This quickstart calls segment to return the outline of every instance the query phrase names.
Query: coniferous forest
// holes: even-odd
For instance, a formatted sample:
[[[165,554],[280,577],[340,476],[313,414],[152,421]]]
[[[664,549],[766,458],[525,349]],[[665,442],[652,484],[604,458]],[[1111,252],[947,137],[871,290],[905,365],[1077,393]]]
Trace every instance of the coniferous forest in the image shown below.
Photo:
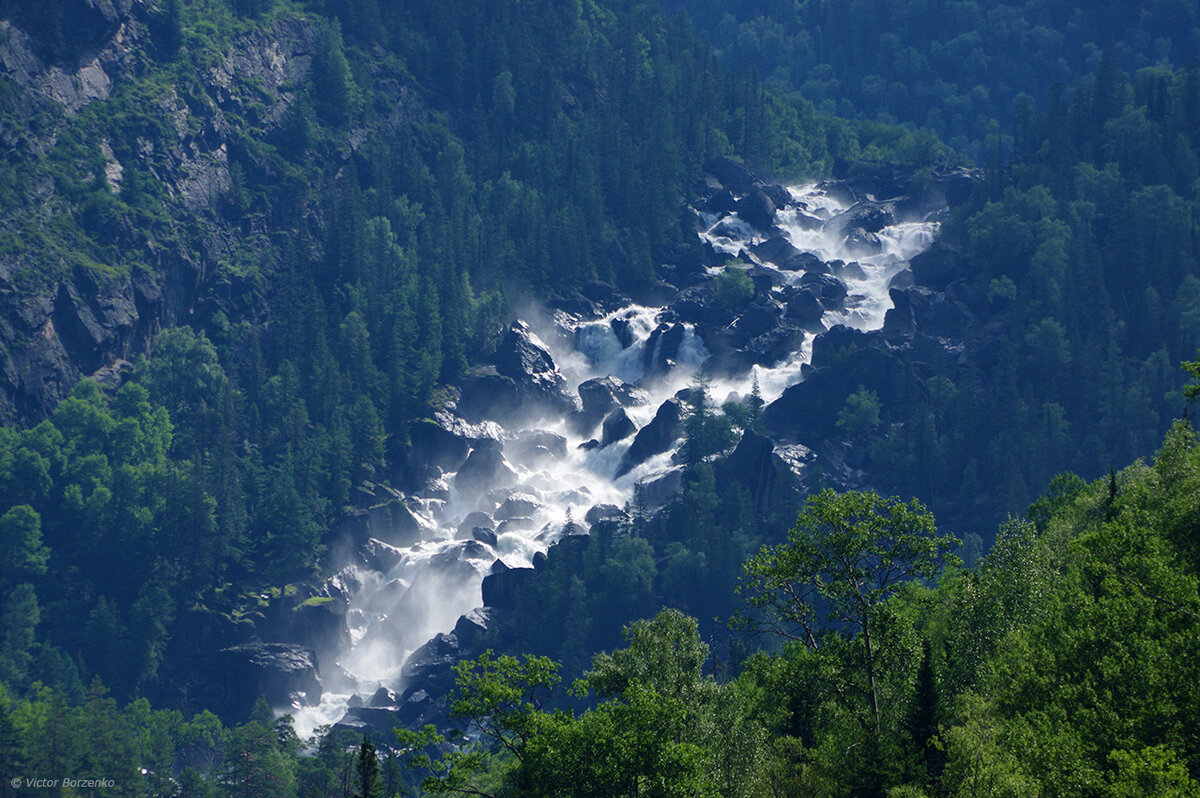
[[[0,794],[148,796],[1039,796],[1200,796],[1200,441],[1190,419],[1200,395],[1200,5],[1186,1],[955,0],[0,0]],[[601,356],[634,363],[639,378],[587,379]],[[549,486],[578,461],[607,468],[587,486]],[[918,249],[885,259],[907,222],[929,234]],[[838,260],[799,244],[836,228]],[[772,381],[803,358],[787,387]]]

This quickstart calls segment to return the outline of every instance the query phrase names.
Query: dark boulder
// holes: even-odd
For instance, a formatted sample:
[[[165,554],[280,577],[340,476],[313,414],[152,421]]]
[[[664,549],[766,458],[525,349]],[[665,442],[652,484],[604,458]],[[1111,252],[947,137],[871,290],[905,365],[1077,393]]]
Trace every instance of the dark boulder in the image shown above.
[[[590,526],[605,521],[615,520],[623,522],[629,520],[628,514],[621,508],[615,505],[607,504],[593,505],[587,512],[585,516],[585,520]]]
[[[803,254],[797,249],[784,236],[776,236],[751,247],[752,253],[762,261],[778,264],[783,263],[790,259]]]
[[[494,530],[495,524],[489,515],[480,511],[472,511],[466,515],[460,523],[457,529],[456,536],[459,539],[467,539],[472,537],[474,530],[481,529]]]
[[[716,477],[720,485],[735,481],[746,487],[756,512],[762,516],[770,511],[774,497],[779,489],[798,482],[803,477],[806,466],[813,459],[811,452],[800,446],[788,446],[783,456],[778,452],[774,443],[768,438],[753,431],[746,431],[734,451],[716,468]]]
[[[732,326],[738,335],[748,340],[771,330],[779,326],[780,318],[775,305],[760,301],[756,301],[747,306],[734,322]]]
[[[797,350],[804,340],[804,332],[800,327],[792,325],[780,325],[755,337],[739,350],[737,354],[743,370],[747,370],[753,365],[772,367]]]
[[[629,348],[634,342],[634,335],[631,323],[628,319],[614,317],[610,321],[610,327],[618,341],[623,349]]]
[[[392,570],[402,560],[403,555],[400,549],[377,539],[372,538],[359,550],[359,560],[367,569],[382,573],[386,573]]]
[[[888,286],[889,289],[907,289],[915,286],[915,281],[911,269],[902,269],[890,278]]]
[[[837,363],[833,368],[815,368],[804,381],[790,387],[777,399],[764,409],[764,420],[768,434],[774,439],[797,440],[811,445],[823,439],[842,436],[836,426],[838,413],[845,407],[847,397],[861,386],[874,391],[885,408],[898,402],[905,369],[899,357],[883,348],[881,334],[834,335],[835,343],[822,343],[831,336],[828,332],[814,341],[814,364]],[[847,342],[842,348],[835,345],[838,339]]]
[[[459,411],[466,417],[508,419],[529,414],[548,413],[561,415],[574,409],[574,401],[564,392],[565,382],[545,346],[523,321],[515,321],[502,337],[492,358],[492,366],[472,369],[460,382],[462,397],[459,403]]]
[[[564,380],[551,356],[542,343],[524,322],[514,321],[501,339],[492,360],[499,373],[550,397],[562,393]]]
[[[455,430],[435,419],[422,419],[409,424],[410,450],[410,462],[416,465],[430,465],[439,467],[446,471],[456,471],[465,460],[473,442],[459,430]]]
[[[635,437],[629,449],[622,458],[615,474],[616,478],[622,476],[654,455],[668,451],[679,437],[682,426],[682,405],[677,399],[669,399],[660,406],[653,420],[640,430]]]
[[[531,517],[542,505],[534,496],[524,493],[514,493],[505,500],[494,513],[496,521],[504,521],[519,517]]]
[[[891,289],[889,293],[894,306],[886,312],[884,331],[917,332],[944,338],[962,338],[971,322],[971,315],[964,305],[920,286],[914,286],[907,289]]]
[[[722,188],[716,190],[708,197],[699,203],[698,210],[709,213],[721,215],[727,214],[733,211],[736,206],[736,200],[732,193],[727,188]]]
[[[913,257],[910,261],[913,279],[917,284],[943,292],[950,284],[964,276],[961,254],[956,248],[939,241],[925,251]]]
[[[676,467],[661,473],[650,475],[638,481],[635,486],[634,495],[635,504],[644,511],[651,511],[663,506],[682,490],[684,467]]]
[[[320,702],[322,692],[315,651],[301,646],[283,643],[247,643],[220,650],[211,660],[207,675],[213,676],[213,704],[225,718],[244,719],[259,696],[265,696],[272,708],[290,708],[297,699],[306,705],[315,706]]]
[[[507,444],[505,450],[514,461],[529,465],[537,465],[557,461],[566,456],[566,438],[558,434],[542,430],[527,430],[521,432],[516,438]]]
[[[757,184],[762,182],[760,177],[748,167],[727,157],[720,157],[711,160],[705,164],[705,171],[717,179],[721,185],[736,194],[744,194],[748,192]]]
[[[459,618],[454,627],[453,633],[458,642],[461,651],[474,652],[478,644],[487,632],[493,620],[494,612],[485,607],[473,609]]]
[[[604,447],[624,439],[636,433],[637,427],[628,416],[623,408],[616,408],[604,420],[602,427],[601,447]]]
[[[677,357],[685,335],[685,328],[682,324],[674,323],[661,323],[651,334],[647,340],[643,356],[644,373],[648,376],[663,374],[671,369]]]
[[[696,324],[704,321],[707,317],[709,309],[715,305],[715,291],[710,281],[704,284],[690,287],[680,292],[671,302],[670,307],[672,311],[679,320],[688,323]]]
[[[534,568],[510,568],[498,560],[492,565],[492,572],[483,578],[481,588],[483,605],[489,608],[510,609],[514,608],[516,592],[534,572]]]
[[[856,255],[876,255],[882,252],[883,244],[877,233],[867,231],[860,228],[853,228],[842,242],[846,250]]]
[[[468,494],[481,492],[496,487],[506,487],[516,483],[517,475],[508,465],[502,453],[498,448],[474,448],[454,478],[454,486],[462,493]]]
[[[798,285],[810,288],[817,293],[824,305],[828,308],[839,306],[847,298],[847,290],[844,284],[831,275],[808,272],[803,274]]]
[[[776,209],[782,209],[787,207],[795,201],[791,193],[786,187],[776,184],[764,184],[759,187],[764,194],[771,200]]]
[[[776,206],[769,196],[760,189],[754,189],[736,203],[736,211],[739,217],[759,231],[769,231],[774,227],[775,223]]]
[[[401,670],[401,678],[407,694],[419,689],[435,695],[445,695],[455,686],[454,664],[459,660],[459,645],[456,637],[452,634],[439,633],[409,656]]]
[[[859,228],[868,233],[877,233],[886,227],[895,223],[894,204],[879,204],[861,201],[835,218],[834,223],[841,225],[843,229]]]
[[[786,307],[785,318],[796,323],[800,327],[810,330],[821,329],[821,322],[825,309],[819,297],[812,287],[799,287],[785,292],[786,300]]]
[[[585,418],[591,420],[593,425],[618,407],[629,407],[641,404],[645,401],[645,392],[612,376],[587,380],[579,385],[578,390],[582,406],[581,415]]]
[[[781,262],[775,263],[779,268],[786,271],[801,271],[821,273],[828,273],[828,268],[818,256],[810,252],[801,252],[788,257]]]
[[[476,527],[471,530],[471,538],[495,549],[498,545],[498,539],[497,534],[494,530],[484,527]]]

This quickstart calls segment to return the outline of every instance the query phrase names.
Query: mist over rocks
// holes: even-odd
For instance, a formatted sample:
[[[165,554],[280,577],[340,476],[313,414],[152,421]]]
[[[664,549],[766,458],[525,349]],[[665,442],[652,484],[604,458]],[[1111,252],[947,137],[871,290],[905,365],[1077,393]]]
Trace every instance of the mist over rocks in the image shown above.
[[[691,405],[700,399],[692,380],[702,374],[714,381],[711,391],[745,408],[753,378],[764,385],[763,433],[747,431],[712,461],[718,481],[743,485],[755,514],[768,513],[780,491],[804,493],[819,484],[845,488],[869,485],[869,462],[837,423],[850,393],[868,389],[882,402],[897,402],[906,379],[922,379],[919,361],[951,352],[974,319],[956,300],[909,280],[908,259],[928,248],[937,223],[903,218],[926,202],[866,190],[867,182],[829,182],[790,189],[772,185],[734,162],[721,161],[707,179],[698,207],[698,255],[682,252],[659,270],[660,284],[638,304],[600,283],[504,329],[488,362],[468,372],[436,416],[413,423],[405,463],[407,492],[355,512],[340,525],[362,549],[355,560],[358,576],[344,618],[359,625],[358,641],[337,659],[358,687],[353,694],[335,694],[300,714],[356,728],[443,721],[452,662],[477,654],[482,641],[503,642],[519,596],[560,557],[577,557],[598,539],[616,540],[672,503],[683,489],[686,468],[673,464]],[[716,279],[727,269],[743,271],[747,281],[732,298]],[[385,702],[369,700],[380,686],[392,691]]]

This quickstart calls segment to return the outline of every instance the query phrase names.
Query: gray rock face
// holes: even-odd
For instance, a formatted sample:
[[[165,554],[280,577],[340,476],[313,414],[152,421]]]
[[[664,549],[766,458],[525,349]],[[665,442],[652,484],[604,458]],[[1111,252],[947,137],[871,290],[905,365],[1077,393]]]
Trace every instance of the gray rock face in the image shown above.
[[[736,481],[745,486],[750,494],[756,513],[764,514],[769,510],[773,498],[783,480],[795,482],[806,475],[808,467],[814,458],[806,447],[795,445],[779,450],[771,440],[753,431],[746,431],[734,451],[717,468],[716,475],[719,482]]]
[[[298,697],[310,706],[319,703],[321,696],[321,685],[318,675],[316,655],[312,650],[298,645],[279,643],[248,643],[223,649],[210,660],[203,674],[212,680],[213,697],[225,699],[213,707],[217,714],[228,717],[247,712],[259,695],[265,696],[272,707],[280,708],[287,707]]]
[[[468,494],[478,493],[494,487],[503,487],[515,484],[517,475],[506,462],[502,453],[498,448],[474,448],[454,478],[454,485],[461,492]]]
[[[635,487],[635,503],[644,510],[654,510],[666,504],[674,496],[682,490],[683,467],[677,467],[661,473],[649,476],[639,481]]]
[[[680,435],[682,426],[682,404],[676,399],[669,399],[660,406],[653,420],[639,431],[629,449],[622,458],[616,473],[616,477],[622,476],[654,455],[668,451]]]
[[[461,381],[461,398],[458,405],[459,412],[468,419],[477,420],[486,418],[501,421],[510,421],[528,417],[549,416],[559,417],[576,410],[574,399],[565,393],[565,381],[544,345],[524,322],[516,321],[507,330],[499,343],[491,365],[472,369]]]

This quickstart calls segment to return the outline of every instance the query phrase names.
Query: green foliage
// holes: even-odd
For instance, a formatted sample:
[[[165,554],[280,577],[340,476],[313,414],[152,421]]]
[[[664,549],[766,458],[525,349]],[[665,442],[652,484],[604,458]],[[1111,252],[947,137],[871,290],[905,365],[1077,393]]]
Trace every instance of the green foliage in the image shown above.
[[[881,423],[879,398],[876,393],[860,386],[858,390],[847,397],[846,406],[838,413],[837,426],[852,438],[863,438]]]
[[[743,307],[752,297],[754,292],[754,286],[749,274],[743,269],[729,264],[713,280],[714,297],[717,307],[726,310],[736,311]]]

